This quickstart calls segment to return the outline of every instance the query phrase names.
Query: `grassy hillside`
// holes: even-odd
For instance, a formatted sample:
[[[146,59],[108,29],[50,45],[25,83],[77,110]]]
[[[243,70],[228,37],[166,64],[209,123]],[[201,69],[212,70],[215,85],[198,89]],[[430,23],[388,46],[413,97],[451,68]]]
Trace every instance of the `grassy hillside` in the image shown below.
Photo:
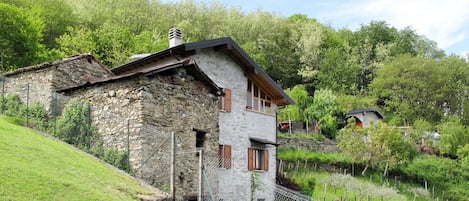
[[[10,123],[6,117],[0,116],[0,200],[87,200],[137,200],[136,194],[152,194],[150,190],[142,186],[135,180],[127,176],[122,174],[103,163],[63,143],[48,138],[29,129],[18,126]]]

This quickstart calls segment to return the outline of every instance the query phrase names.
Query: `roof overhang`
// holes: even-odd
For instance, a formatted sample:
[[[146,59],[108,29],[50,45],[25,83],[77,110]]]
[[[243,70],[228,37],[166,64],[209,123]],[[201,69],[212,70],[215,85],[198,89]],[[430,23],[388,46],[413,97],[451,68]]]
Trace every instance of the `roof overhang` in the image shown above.
[[[280,145],[279,144],[275,142],[263,139],[262,138],[250,137],[249,139],[254,142],[262,144],[268,144],[276,146]]]

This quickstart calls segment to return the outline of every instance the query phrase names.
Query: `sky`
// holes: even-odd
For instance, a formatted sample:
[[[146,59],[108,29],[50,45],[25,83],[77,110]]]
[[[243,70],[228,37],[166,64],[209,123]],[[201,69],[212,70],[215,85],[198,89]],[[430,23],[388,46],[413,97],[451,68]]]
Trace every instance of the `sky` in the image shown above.
[[[406,27],[410,27],[420,35],[424,35],[431,40],[437,42],[439,48],[444,50],[448,54],[455,54],[460,55],[469,53],[469,0],[214,0],[223,4],[228,7],[235,7],[240,9],[244,12],[250,12],[259,9],[269,12],[274,12],[286,17],[296,14],[304,14],[311,18],[315,18],[320,22],[331,26],[336,29],[345,28],[353,30],[357,30],[361,24],[368,24],[373,20],[384,20],[390,25],[400,30]],[[169,1],[178,1],[176,0],[166,0]]]

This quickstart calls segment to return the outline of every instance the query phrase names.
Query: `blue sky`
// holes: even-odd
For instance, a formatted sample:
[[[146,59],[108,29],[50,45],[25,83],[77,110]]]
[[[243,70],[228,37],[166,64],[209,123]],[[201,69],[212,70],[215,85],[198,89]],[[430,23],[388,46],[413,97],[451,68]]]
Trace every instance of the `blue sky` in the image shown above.
[[[259,9],[270,12],[274,12],[286,17],[290,16],[297,13],[304,14],[311,18],[315,18],[322,23],[330,25],[336,29],[345,28],[356,30],[362,24],[367,24],[373,20],[384,20],[390,25],[400,29],[409,26],[419,34],[424,35],[437,43],[439,48],[443,49],[448,54],[452,53],[460,55],[464,53],[469,53],[469,0],[256,0],[215,0],[215,2],[219,2],[228,7],[235,7],[244,12],[250,12]],[[161,0],[164,2],[178,0]]]

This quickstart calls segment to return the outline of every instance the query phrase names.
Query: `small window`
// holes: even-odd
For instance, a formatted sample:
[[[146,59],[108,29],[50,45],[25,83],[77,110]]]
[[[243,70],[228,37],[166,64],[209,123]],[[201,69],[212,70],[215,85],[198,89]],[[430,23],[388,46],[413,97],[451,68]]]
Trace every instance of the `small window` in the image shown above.
[[[218,153],[219,159],[219,165],[218,163],[219,168],[231,169],[231,145],[219,145],[219,155]]]
[[[205,137],[206,133],[208,133],[207,131],[194,128],[193,127],[193,131],[197,132],[196,133],[196,147],[197,149],[205,147],[204,146]]]
[[[269,167],[268,161],[269,153],[268,155],[268,150],[259,148],[248,148],[248,170],[261,170],[268,171],[268,165]]]

